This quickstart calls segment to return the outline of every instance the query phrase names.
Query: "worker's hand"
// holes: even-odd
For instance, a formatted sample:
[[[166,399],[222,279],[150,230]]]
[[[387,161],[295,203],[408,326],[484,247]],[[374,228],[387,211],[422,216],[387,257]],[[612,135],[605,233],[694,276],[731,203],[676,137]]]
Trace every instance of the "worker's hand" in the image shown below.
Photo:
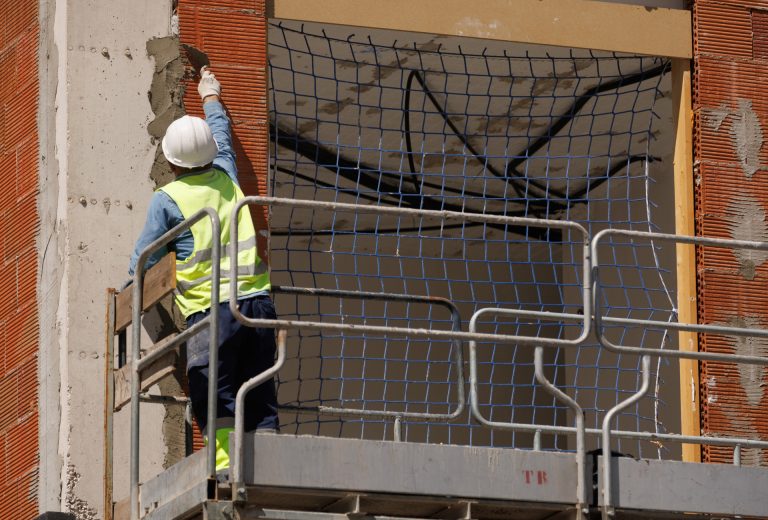
[[[208,67],[203,67],[201,70],[201,78],[198,85],[198,92],[204,101],[206,97],[214,95],[216,96],[220,96],[221,90],[221,86],[214,74],[210,71]]]

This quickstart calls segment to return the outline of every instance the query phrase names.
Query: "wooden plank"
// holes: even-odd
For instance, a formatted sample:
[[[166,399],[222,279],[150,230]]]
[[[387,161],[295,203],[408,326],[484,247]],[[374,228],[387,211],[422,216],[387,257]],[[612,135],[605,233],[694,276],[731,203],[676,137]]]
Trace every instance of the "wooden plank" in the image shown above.
[[[267,13],[270,18],[424,33],[566,47],[602,50],[690,59],[692,55],[692,19],[690,10],[648,7],[587,0],[485,0],[470,2],[463,0],[389,0],[385,2],[375,0],[267,0]]]
[[[693,113],[692,109],[690,60],[673,60],[672,75],[676,129],[674,160],[675,234],[693,236],[695,232],[694,225],[693,149],[692,144]],[[697,323],[697,303],[695,249],[693,245],[678,244],[676,265],[678,321],[682,323]],[[680,359],[679,365],[680,377],[680,397],[681,431],[683,435],[700,435],[699,380],[699,370],[698,361],[694,360]],[[698,337],[696,333],[688,332],[679,332],[679,350],[698,352]],[[683,461],[692,462],[701,462],[701,450],[699,445],[683,444]]]
[[[141,379],[140,392],[145,391],[165,378],[174,374],[179,357],[178,350],[173,350],[159,358],[151,364],[143,371]],[[131,395],[131,384],[132,366],[130,363],[114,372],[114,410],[118,411],[130,401]],[[174,333],[165,338],[154,346],[152,350],[162,348],[173,340],[178,334]]]
[[[176,266],[175,253],[169,253],[145,273],[143,292],[143,310],[146,310],[176,289]],[[132,315],[133,285],[117,294],[116,303],[114,332],[116,334],[123,330],[131,323]]]

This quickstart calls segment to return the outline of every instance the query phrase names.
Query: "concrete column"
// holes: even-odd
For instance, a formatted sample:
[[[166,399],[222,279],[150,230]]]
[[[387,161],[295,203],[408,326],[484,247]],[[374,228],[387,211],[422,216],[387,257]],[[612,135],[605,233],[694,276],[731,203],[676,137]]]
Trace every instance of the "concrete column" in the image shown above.
[[[150,179],[157,144],[146,130],[154,117],[148,97],[155,67],[147,52],[147,41],[171,35],[171,0],[41,0],[42,41],[40,51],[41,95],[39,120],[41,140],[41,252],[41,361],[41,472],[40,509],[72,512],[78,520],[103,518],[103,422],[105,318],[105,290],[126,280],[129,256],[145,217],[147,206],[155,185]],[[166,451],[162,435],[163,407],[143,407],[144,449],[141,466],[147,476],[161,471]],[[115,499],[127,495],[128,461],[128,413],[116,416]]]

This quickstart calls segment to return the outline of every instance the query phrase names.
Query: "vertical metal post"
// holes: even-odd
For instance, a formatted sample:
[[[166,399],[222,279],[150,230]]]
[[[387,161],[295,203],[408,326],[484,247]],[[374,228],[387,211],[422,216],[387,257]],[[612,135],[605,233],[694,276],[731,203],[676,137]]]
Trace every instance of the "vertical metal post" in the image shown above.
[[[533,450],[536,451],[541,451],[541,433],[542,433],[541,429],[537,429],[534,434],[533,446]]]
[[[140,321],[141,317],[143,290],[143,270],[147,255],[143,252],[137,263],[132,286],[132,315],[131,330],[132,334],[131,353],[132,362],[131,393],[131,449],[130,472],[130,488],[131,520],[140,520],[139,490],[139,463],[140,405],[139,394],[140,390],[139,369],[141,334],[141,326]]]
[[[245,501],[245,487],[243,483],[244,443],[245,428],[244,423],[244,405],[245,397],[250,390],[268,380],[281,369],[284,364],[286,356],[286,345],[287,333],[285,329],[277,329],[277,359],[272,367],[244,383],[238,391],[236,396],[235,413],[235,429],[234,434],[235,438],[234,455],[231,468],[232,472],[233,498],[237,501]]]
[[[207,425],[208,446],[207,473],[208,479],[216,479],[216,437],[217,415],[218,379],[219,304],[220,294],[220,278],[221,240],[220,220],[217,214],[211,210],[209,214],[211,221],[213,242],[212,247],[211,302],[210,313],[207,319],[210,320],[209,331],[210,335],[209,350],[209,366],[208,373],[209,377],[208,392]],[[237,291],[230,294],[230,298],[237,299]],[[234,230],[237,226],[236,219],[232,226]]]
[[[733,461],[734,466],[741,466],[741,445],[737,444],[734,448]]]
[[[603,461],[602,482],[602,495],[603,499],[602,514],[602,520],[609,520],[615,516],[615,510],[612,504],[612,489],[611,478],[612,462],[610,437],[611,433],[610,428],[612,422],[614,418],[619,412],[640,400],[647,392],[650,385],[650,356],[644,355],[641,360],[642,370],[642,381],[641,388],[629,398],[615,406],[605,415],[602,426],[602,457]]]
[[[544,386],[546,390],[571,409],[575,413],[576,431],[576,458],[577,474],[576,493],[577,497],[576,506],[576,520],[584,520],[588,512],[587,503],[586,475],[585,472],[586,462],[585,423],[583,410],[577,402],[549,381],[544,374],[543,369],[543,347],[537,346],[534,351],[535,355],[535,376],[537,381]]]
[[[395,442],[402,442],[402,416],[396,416],[394,420],[393,427],[393,438]]]
[[[584,236],[584,242],[582,251],[583,259],[582,275],[583,277],[582,289],[583,293],[583,315],[586,319],[584,324],[585,330],[582,331],[581,337],[585,339],[590,336],[591,332],[592,321],[591,317],[595,311],[593,304],[594,299],[593,294],[594,289],[592,275],[593,277],[593,256],[590,236]]]
[[[105,362],[105,373],[104,377],[105,385],[104,420],[104,474],[103,478],[104,486],[104,520],[112,520],[113,516],[113,426],[114,404],[114,380],[113,376],[114,362],[115,330],[115,305],[116,291],[108,288],[107,295],[106,329]]]

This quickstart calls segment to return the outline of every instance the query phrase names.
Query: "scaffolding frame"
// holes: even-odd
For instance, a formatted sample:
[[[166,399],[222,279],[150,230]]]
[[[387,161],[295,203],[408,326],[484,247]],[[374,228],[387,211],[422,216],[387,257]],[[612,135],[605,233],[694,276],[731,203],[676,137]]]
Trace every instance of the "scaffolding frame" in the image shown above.
[[[610,236],[735,248],[768,249],[768,243],[619,230],[606,230],[591,238],[584,232],[584,272],[592,274],[582,280],[582,292],[588,312],[583,315],[512,309],[480,308],[472,317],[468,332],[457,330],[437,330],[284,320],[257,320],[246,318],[238,310],[234,299],[228,303],[236,318],[245,325],[278,329],[278,360],[272,368],[253,379],[238,392],[236,411],[230,491],[233,504],[249,502],[245,455],[248,444],[243,425],[243,402],[247,391],[276,374],[285,361],[287,329],[369,332],[398,336],[436,337],[469,342],[470,408],[473,417],[486,427],[541,432],[551,431],[576,434],[577,452],[571,456],[576,480],[573,505],[576,518],[585,518],[589,511],[587,484],[588,463],[584,445],[585,435],[600,436],[604,450],[609,449],[611,437],[621,437],[734,447],[734,466],[740,465],[740,450],[745,447],[767,449],[768,442],[742,438],[728,438],[611,430],[612,420],[620,411],[643,397],[650,386],[650,356],[686,359],[715,359],[728,362],[767,365],[768,359],[762,357],[650,349],[614,344],[602,337],[603,323],[627,324],[701,333],[706,332],[744,336],[767,336],[765,330],[614,318],[600,315],[598,302],[600,294],[598,247]],[[606,412],[601,429],[585,428],[581,408],[578,403],[548,380],[543,372],[543,348],[564,347],[562,339],[530,336],[479,333],[475,330],[478,319],[484,314],[497,314],[554,321],[580,321],[587,332],[594,326],[606,350],[617,349],[642,357],[642,384],[635,393]],[[528,346],[535,349],[536,380],[550,393],[566,404],[574,413],[575,427],[493,422],[482,416],[478,403],[476,341],[490,341]],[[264,197],[246,197],[235,207],[232,220],[248,204],[272,206],[283,205],[338,211],[354,211],[401,215],[438,217],[443,220],[502,220],[534,226],[565,228],[578,231],[580,226],[572,222],[451,212],[392,208]],[[141,357],[139,327],[134,327],[132,349],[131,508],[131,519],[162,518],[157,512],[143,516],[139,493],[138,470],[139,465],[138,414],[142,370],[199,330],[214,322],[187,330]],[[614,518],[617,504],[622,505],[621,494],[615,498],[614,486],[617,476],[628,470],[625,463],[612,458],[608,461],[602,458],[599,486],[600,506],[604,520]],[[205,500],[223,498],[211,470],[210,449],[205,452],[204,464],[195,466],[198,477],[187,475],[186,479],[199,483],[193,502],[205,494]],[[140,268],[153,251],[199,220],[209,217],[216,228],[218,220],[213,210],[204,209],[143,250],[139,260]],[[133,324],[139,323],[143,302],[143,271],[137,268],[133,290]],[[238,247],[236,230],[232,229],[229,253],[231,264],[230,280],[236,280]],[[330,290],[328,296],[369,298],[372,294]],[[463,410],[463,389],[457,393],[458,406],[454,411],[434,420],[448,420]],[[286,288],[288,292],[310,294],[325,293],[322,288]],[[219,255],[215,255],[214,282],[220,280]],[[359,414],[366,410],[329,410],[330,413]],[[589,334],[581,334],[578,341],[571,340],[566,346],[578,346]],[[378,295],[384,298],[409,298],[409,295]],[[209,390],[215,394],[216,379],[212,378]],[[397,421],[403,418],[397,414],[384,414]],[[116,313],[113,307],[108,314],[113,321]],[[524,450],[507,449],[512,452],[530,453]],[[215,358],[215,340],[210,347]],[[534,453],[547,454],[534,448]],[[216,417],[215,407],[210,417]]]

